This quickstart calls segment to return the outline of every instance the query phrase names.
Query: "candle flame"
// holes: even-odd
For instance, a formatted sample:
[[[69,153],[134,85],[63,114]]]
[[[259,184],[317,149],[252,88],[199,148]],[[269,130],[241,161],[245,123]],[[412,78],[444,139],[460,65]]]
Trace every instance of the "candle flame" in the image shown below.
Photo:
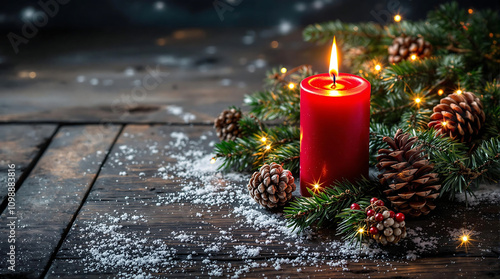
[[[329,72],[330,76],[331,77],[333,82],[333,86],[335,86],[337,75],[338,77],[338,66],[337,51],[336,40],[334,36],[333,42],[330,60]]]

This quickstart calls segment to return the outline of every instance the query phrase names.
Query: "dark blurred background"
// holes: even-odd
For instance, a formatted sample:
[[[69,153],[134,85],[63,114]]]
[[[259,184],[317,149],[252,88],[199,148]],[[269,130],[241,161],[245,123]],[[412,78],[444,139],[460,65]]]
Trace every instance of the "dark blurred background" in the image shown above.
[[[60,119],[61,115],[82,122],[85,117],[71,115],[74,107],[105,108],[116,102],[117,96],[130,93],[147,73],[147,68],[160,67],[168,78],[156,88],[147,92],[147,97],[132,104],[175,104],[187,111],[193,110],[200,114],[196,120],[206,120],[228,105],[240,104],[243,95],[259,89],[266,70],[278,64],[289,68],[305,63],[310,64],[319,72],[326,71],[329,46],[320,46],[303,41],[301,33],[305,25],[337,19],[347,22],[373,21],[383,24],[390,23],[395,13],[401,14],[404,20],[423,20],[427,13],[446,1],[419,0],[198,0],[12,0],[0,2],[0,117],[0,121],[27,121]],[[458,0],[463,8],[500,10],[500,1],[482,0]]]
[[[428,11],[446,1],[426,0],[316,0],[309,1],[303,0],[126,0],[68,0],[60,1],[63,5],[55,0],[40,0],[44,3],[58,2],[61,7],[60,11],[44,26],[44,30],[100,30],[125,31],[129,29],[141,29],[158,28],[170,30],[181,28],[203,27],[208,28],[232,28],[236,27],[257,28],[279,26],[285,22],[295,28],[318,22],[337,19],[349,22],[366,21],[377,21],[370,11],[390,10],[393,5],[406,19],[416,20],[422,19]],[[0,27],[5,31],[13,31],[19,29],[24,24],[24,20],[30,20],[38,12],[43,10],[36,0],[17,0],[15,1],[3,1],[0,5]],[[500,1],[484,0],[458,0],[463,7],[481,9],[486,8],[499,9]],[[223,8],[226,3],[230,8],[224,15],[223,22],[219,17],[213,5]]]

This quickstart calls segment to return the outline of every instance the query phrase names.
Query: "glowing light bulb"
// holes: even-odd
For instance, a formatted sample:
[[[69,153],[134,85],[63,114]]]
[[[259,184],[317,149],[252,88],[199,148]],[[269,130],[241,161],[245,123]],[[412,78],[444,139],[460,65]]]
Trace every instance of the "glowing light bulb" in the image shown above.
[[[394,16],[394,21],[396,22],[400,22],[402,19],[402,17],[398,14]]]
[[[382,65],[379,64],[375,65],[375,69],[376,71],[380,71],[381,70],[381,66]]]
[[[363,228],[359,228],[358,231],[358,233],[363,234],[364,233],[364,229]]]
[[[321,186],[317,183],[316,183],[313,185],[315,189],[317,189]]]
[[[266,148],[266,150],[270,150],[271,149],[271,145],[267,145]]]
[[[440,124],[442,124],[442,126],[446,128],[447,124],[447,121],[444,121]]]
[[[212,159],[211,157],[210,163],[213,164],[216,162],[216,158],[214,156]]]
[[[440,96],[444,94],[444,90],[443,89],[439,89],[438,91],[438,95],[440,95]]]
[[[420,102],[423,101],[419,98],[417,98],[414,100],[416,104],[422,103]]]
[[[294,89],[295,85],[293,83],[289,83],[288,87],[291,89]]]
[[[468,249],[468,248],[471,244],[472,239],[470,238],[471,232],[466,232],[468,231],[464,232],[463,233],[459,238],[460,242],[459,246],[457,248],[464,246],[465,248],[466,254]]]
[[[473,9],[468,9],[468,13],[471,14],[473,13]]]
[[[279,44],[279,42],[277,41],[272,41],[271,43],[271,47],[274,48],[278,48]]]
[[[283,67],[282,69],[281,67],[281,73],[285,74],[287,72],[287,68]]]
[[[462,94],[462,89],[461,91],[460,89],[455,92],[455,93],[459,95]]]
[[[414,60],[413,61],[417,59],[417,56],[414,54],[412,54],[410,58],[412,59],[410,60]]]
[[[265,137],[263,137],[259,140],[264,143],[267,141],[267,138]]]

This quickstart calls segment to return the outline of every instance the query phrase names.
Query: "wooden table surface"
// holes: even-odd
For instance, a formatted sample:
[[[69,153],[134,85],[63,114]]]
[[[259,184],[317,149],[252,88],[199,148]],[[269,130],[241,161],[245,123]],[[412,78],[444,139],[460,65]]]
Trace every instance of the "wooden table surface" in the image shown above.
[[[244,30],[236,31],[184,30],[166,34],[132,34],[113,37],[102,35],[57,37],[49,43],[33,42],[34,46],[7,60],[0,76],[2,87],[0,108],[0,211],[0,277],[13,278],[96,278],[183,277],[356,278],[360,277],[379,278],[471,278],[500,277],[500,197],[497,185],[481,192],[479,200],[467,207],[463,201],[450,202],[442,201],[432,216],[406,222],[410,229],[409,238],[394,247],[381,248],[373,246],[359,250],[342,243],[331,228],[297,235],[288,230],[280,211],[267,211],[251,201],[245,189],[249,174],[220,174],[209,161],[213,144],[217,139],[211,125],[216,115],[229,105],[240,105],[244,95],[259,89],[266,70],[277,65],[292,67],[307,62],[322,70],[322,59],[328,48],[302,43],[299,31],[286,36]],[[9,164],[16,164],[15,207],[8,207],[7,181]],[[12,233],[8,225],[14,219],[15,223],[15,272],[8,269],[10,265],[4,257],[11,250],[8,235]],[[464,229],[471,230],[473,240],[467,250],[459,245],[458,237]],[[254,36],[254,43],[247,45],[242,43],[243,36]],[[280,43],[276,50],[269,45],[274,39]],[[85,43],[90,38],[101,43]]]

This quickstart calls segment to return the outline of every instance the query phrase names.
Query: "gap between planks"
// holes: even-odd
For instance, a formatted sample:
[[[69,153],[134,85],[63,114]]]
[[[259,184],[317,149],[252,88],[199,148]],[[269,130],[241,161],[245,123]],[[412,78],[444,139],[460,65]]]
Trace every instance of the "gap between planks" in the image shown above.
[[[38,162],[45,152],[54,138],[57,134],[61,126],[62,125],[58,125],[54,130],[50,137],[41,145],[39,150],[35,156],[32,160],[27,166],[15,183],[15,191],[17,194],[17,192],[21,187],[23,183],[35,167]],[[8,200],[7,196],[6,196],[0,205],[0,216],[1,216],[7,207],[8,204]],[[36,124],[26,124],[29,125],[38,125]]]
[[[87,199],[96,181],[100,174],[102,169],[106,162],[114,146],[121,135],[126,125],[121,125],[120,129],[113,140],[108,150],[90,184],[90,185],[85,193],[83,198],[78,208],[65,229],[64,230],[59,241],[42,273],[40,278],[44,278],[48,272],[55,258],[66,238],[69,232],[81,210]]]

